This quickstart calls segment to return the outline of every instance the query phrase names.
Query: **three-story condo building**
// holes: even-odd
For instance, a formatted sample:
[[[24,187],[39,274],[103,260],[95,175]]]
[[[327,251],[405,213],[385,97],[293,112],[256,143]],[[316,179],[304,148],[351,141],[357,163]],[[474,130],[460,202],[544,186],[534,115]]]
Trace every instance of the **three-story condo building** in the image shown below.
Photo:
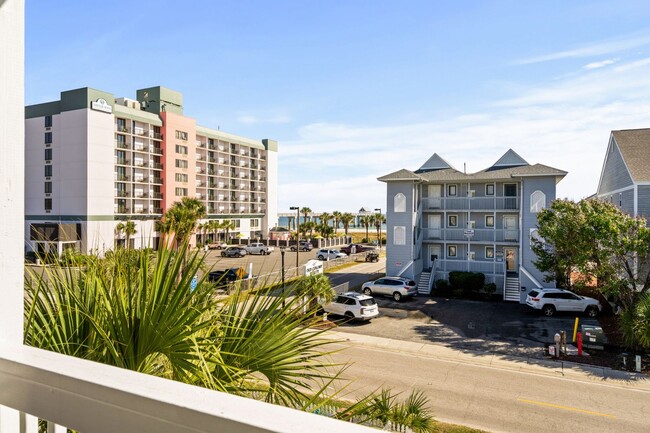
[[[428,293],[434,280],[447,279],[450,271],[471,271],[484,273],[488,282],[494,282],[505,300],[525,302],[527,288],[551,286],[533,264],[535,258],[530,246],[530,237],[536,235],[537,213],[556,198],[556,184],[568,173],[542,164],[531,165],[512,150],[508,150],[495,164],[484,170],[470,174],[456,170],[436,153],[417,170],[411,171],[403,169],[379,178],[387,184],[387,256],[386,275],[402,275],[418,280],[421,292]]]
[[[90,88],[83,88],[61,92],[61,100],[25,107],[26,204],[25,215],[27,248],[42,253],[61,253],[65,247],[73,247],[83,252],[94,251],[102,252],[128,242],[134,247],[157,247],[159,236],[155,224],[173,204],[185,197],[197,198],[206,206],[206,220],[231,221],[234,227],[229,233],[245,238],[266,237],[269,229],[277,224],[277,142],[266,139],[259,141],[197,125],[195,119],[183,115],[183,97],[181,93],[160,86],[137,90],[136,99],[116,98],[110,93]],[[215,230],[203,231],[204,240],[216,236]]]

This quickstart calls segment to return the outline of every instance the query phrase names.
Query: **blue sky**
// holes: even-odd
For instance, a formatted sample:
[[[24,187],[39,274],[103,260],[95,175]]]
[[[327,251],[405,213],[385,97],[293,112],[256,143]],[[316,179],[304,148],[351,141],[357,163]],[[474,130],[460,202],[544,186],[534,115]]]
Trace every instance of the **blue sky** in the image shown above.
[[[558,186],[558,196],[579,199],[595,192],[611,130],[650,127],[650,9],[644,1],[344,1],[169,1],[165,0],[96,2],[64,0],[54,2],[26,1],[26,103],[31,104],[58,99],[60,91],[88,86],[133,98],[137,88],[162,85],[184,93],[185,114],[197,119],[199,124],[256,139],[271,138],[279,141],[279,211],[295,205],[318,211],[353,211],[386,206],[385,185],[375,178],[402,168],[415,170],[436,152],[457,168],[473,172],[488,167],[511,147],[530,163],[542,163],[570,172]]]

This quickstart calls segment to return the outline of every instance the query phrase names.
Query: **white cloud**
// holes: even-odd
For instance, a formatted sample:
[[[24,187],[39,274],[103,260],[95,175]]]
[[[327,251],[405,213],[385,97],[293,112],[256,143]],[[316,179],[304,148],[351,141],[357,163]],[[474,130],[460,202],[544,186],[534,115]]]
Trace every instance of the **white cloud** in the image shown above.
[[[609,54],[623,51],[639,47],[650,44],[650,35],[644,35],[635,34],[625,36],[621,38],[605,41],[601,41],[581,47],[569,50],[565,50],[538,56],[522,59],[516,62],[518,64],[532,64],[570,58],[579,58]]]
[[[583,68],[588,70],[597,69],[616,63],[617,59],[609,59],[601,61],[589,63],[583,66]]]
[[[280,210],[292,204],[282,202],[288,197],[314,209],[330,211],[334,208],[350,211],[364,206],[385,207],[386,187],[375,178],[403,168],[417,170],[434,152],[439,154],[459,170],[466,163],[468,172],[475,172],[490,166],[510,147],[530,163],[540,163],[568,171],[568,175],[558,186],[558,196],[579,199],[595,192],[609,136],[610,130],[650,127],[650,59],[642,59],[610,68],[595,69],[588,74],[569,77],[541,86],[525,90],[515,97],[496,102],[482,112],[406,125],[366,126],[322,123],[307,125],[299,129],[299,140],[282,142],[280,152],[281,175]]]

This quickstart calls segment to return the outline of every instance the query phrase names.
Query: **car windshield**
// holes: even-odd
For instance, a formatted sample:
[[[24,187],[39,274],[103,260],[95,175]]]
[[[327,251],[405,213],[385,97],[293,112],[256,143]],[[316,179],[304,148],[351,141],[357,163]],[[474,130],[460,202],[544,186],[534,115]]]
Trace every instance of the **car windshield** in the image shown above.
[[[376,302],[374,298],[369,298],[371,299],[364,299],[359,301],[359,302],[361,306],[365,306],[376,305]]]
[[[539,293],[538,291],[533,290],[527,294],[531,297],[537,297]]]

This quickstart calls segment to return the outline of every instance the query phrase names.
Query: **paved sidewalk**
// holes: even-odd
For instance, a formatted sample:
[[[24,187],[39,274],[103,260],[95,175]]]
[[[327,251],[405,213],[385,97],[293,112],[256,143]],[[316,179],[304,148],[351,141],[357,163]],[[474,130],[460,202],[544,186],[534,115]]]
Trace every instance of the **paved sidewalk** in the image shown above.
[[[323,334],[327,337],[354,345],[372,346],[386,351],[410,353],[446,361],[488,366],[503,369],[532,373],[583,381],[605,381],[613,385],[635,388],[650,392],[650,377],[642,374],[626,372],[599,367],[549,359],[540,359],[536,357],[524,357],[500,354],[491,352],[473,352],[465,350],[458,350],[444,345],[407,341],[336,331]]]

